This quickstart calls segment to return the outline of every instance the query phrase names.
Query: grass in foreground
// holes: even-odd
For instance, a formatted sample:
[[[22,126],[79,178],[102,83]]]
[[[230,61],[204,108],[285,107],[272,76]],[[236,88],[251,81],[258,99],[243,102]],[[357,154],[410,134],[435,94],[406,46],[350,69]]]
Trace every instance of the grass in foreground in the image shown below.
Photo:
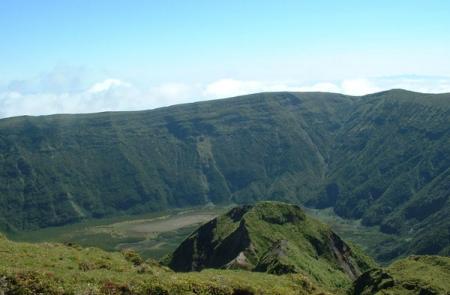
[[[0,237],[0,291],[4,291],[8,294],[158,294],[286,294],[326,294],[313,284],[309,279],[302,275],[292,275],[276,276],[242,271],[220,270],[210,270],[193,273],[175,273],[150,260],[144,262],[131,252],[123,253],[109,253],[96,248],[83,248],[66,246],[61,244],[33,244],[12,242]]]
[[[412,256],[397,261],[385,269],[374,269],[360,276],[354,285],[353,294],[358,295],[387,294],[404,295],[414,294],[427,295],[450,294],[450,257],[436,256]]]

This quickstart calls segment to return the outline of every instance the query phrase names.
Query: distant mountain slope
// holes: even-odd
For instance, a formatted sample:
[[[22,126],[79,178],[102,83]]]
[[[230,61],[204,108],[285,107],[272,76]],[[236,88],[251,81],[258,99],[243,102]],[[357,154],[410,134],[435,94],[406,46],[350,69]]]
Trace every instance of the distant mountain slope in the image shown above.
[[[388,233],[410,233],[415,239],[408,245],[403,245],[386,258],[392,258],[399,252],[423,254],[447,254],[450,243],[450,144],[450,95],[428,95],[396,90],[367,96],[355,104],[353,111],[336,137],[335,148],[326,189],[313,204],[325,207],[332,206],[339,215],[349,218],[361,218],[364,225],[381,225],[381,230]],[[430,230],[438,234],[435,239],[423,240],[420,231],[424,233]]]
[[[361,97],[354,97],[328,93],[263,93],[227,99],[183,105],[149,111],[11,118],[0,120],[0,227],[6,230],[21,230],[75,222],[84,218],[118,214],[122,212],[135,213],[209,203],[250,203],[265,199],[301,203],[321,207],[332,206],[340,216],[363,219],[362,223],[380,225],[384,232],[411,234],[414,239],[385,254],[384,260],[405,253],[448,253],[450,224],[449,172],[450,166],[450,94],[433,95],[394,90]]]
[[[190,206],[208,203],[251,202],[263,198],[297,201],[311,197],[320,186],[325,174],[327,148],[332,141],[328,133],[337,127],[340,120],[336,110],[347,109],[352,99],[333,94],[305,94],[275,93],[253,95],[224,100],[184,105],[144,112],[105,113],[87,115],[60,115],[40,117],[22,117],[0,120],[0,223],[12,229],[26,229],[73,222],[85,217],[98,217],[124,211],[136,213],[173,207]]]
[[[325,286],[329,289],[341,289],[348,285],[363,272],[373,266],[373,262],[340,239],[337,235],[325,225],[307,216],[298,206],[277,202],[260,202],[253,205],[249,205],[233,208],[227,213],[214,219],[202,226],[187,238],[173,253],[168,259],[168,266],[177,271],[196,271],[208,268],[244,269],[275,274],[298,273],[308,276],[319,285]]]

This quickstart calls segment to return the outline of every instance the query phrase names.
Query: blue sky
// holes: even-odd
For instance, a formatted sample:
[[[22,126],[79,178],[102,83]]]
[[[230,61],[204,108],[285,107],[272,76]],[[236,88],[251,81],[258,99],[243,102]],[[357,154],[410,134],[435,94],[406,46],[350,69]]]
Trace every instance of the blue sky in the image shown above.
[[[444,1],[234,1],[144,1],[60,0],[48,1],[0,0],[0,117],[27,114],[44,114],[58,112],[85,112],[121,109],[140,109],[251,92],[273,90],[319,90],[363,94],[391,87],[401,87],[430,92],[450,91],[450,1]]]

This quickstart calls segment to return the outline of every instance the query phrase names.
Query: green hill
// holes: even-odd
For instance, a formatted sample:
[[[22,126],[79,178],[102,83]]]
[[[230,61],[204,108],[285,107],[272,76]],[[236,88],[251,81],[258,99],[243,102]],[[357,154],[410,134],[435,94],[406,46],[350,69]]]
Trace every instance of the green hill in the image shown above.
[[[327,93],[263,93],[227,99],[176,106],[149,111],[11,118],[0,120],[0,229],[10,232],[73,223],[86,218],[96,218],[126,213],[131,214],[204,204],[251,203],[261,200],[275,200],[321,207],[332,207],[342,217],[360,219],[367,225],[379,225],[384,232],[412,236],[409,241],[384,249],[377,258],[385,261],[408,253],[445,255],[449,251],[450,211],[450,94],[433,95],[393,90],[361,97]]]
[[[167,265],[176,271],[197,271],[207,268],[243,269],[274,274],[299,273],[309,277],[320,286],[325,286],[329,289],[344,289],[363,272],[373,266],[373,262],[368,258],[346,243],[325,225],[307,216],[299,206],[276,202],[262,202],[252,205],[237,207],[205,224],[189,236],[167,259]]]
[[[306,277],[299,274],[279,276],[241,271],[208,270],[197,273],[180,274],[175,273],[153,261],[144,262],[131,252],[117,253],[110,253],[94,248],[81,248],[59,244],[29,244],[12,242],[0,237],[0,294],[49,294],[53,295],[70,294],[141,295],[148,294],[162,295],[179,294],[215,294],[219,295],[254,294],[323,294],[327,294],[320,288],[316,286]]]
[[[354,283],[353,294],[358,295],[387,294],[399,294],[397,295],[408,294],[412,295],[415,294],[450,294],[450,258],[437,256],[411,256],[406,259],[398,260],[386,269],[374,269],[365,273]]]

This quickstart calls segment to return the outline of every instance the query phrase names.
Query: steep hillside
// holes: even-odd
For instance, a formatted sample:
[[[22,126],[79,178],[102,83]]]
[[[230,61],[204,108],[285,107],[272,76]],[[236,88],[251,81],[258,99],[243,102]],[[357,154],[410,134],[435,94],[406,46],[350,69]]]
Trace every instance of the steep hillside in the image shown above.
[[[0,236],[0,294],[103,294],[107,295],[118,294],[136,295],[141,294],[203,294],[232,295],[243,294],[247,295],[258,294],[329,294],[324,292],[307,278],[301,275],[274,276],[266,274],[241,271],[209,270],[198,273],[178,274],[151,261],[144,262],[131,252],[117,253],[109,253],[93,248],[80,248],[73,246],[66,246],[59,244],[30,244],[10,242]]]
[[[429,95],[395,90],[367,96],[353,105],[354,109],[337,136],[326,189],[311,203],[324,207],[333,206],[336,213],[344,217],[362,219],[362,223],[368,225],[380,225],[383,232],[397,234],[411,234],[413,241],[385,254],[385,258],[390,259],[403,252],[421,254],[447,254],[450,243],[450,153],[450,95]],[[423,239],[431,229],[435,238]]]
[[[379,225],[384,232],[412,236],[377,258],[387,260],[402,254],[445,254],[449,252],[450,210],[450,94],[433,95],[393,90],[361,97],[353,97],[327,93],[265,93],[139,112],[104,113],[84,115],[59,115],[39,117],[20,117],[0,120],[0,228],[7,231],[22,230],[71,223],[86,218],[153,211],[169,208],[215,203],[249,203],[269,199],[320,207],[333,207],[341,217],[361,219],[365,225]]]
[[[354,249],[343,241],[325,225],[307,216],[299,206],[276,202],[260,202],[254,205],[249,205],[233,208],[227,213],[213,220],[202,226],[184,241],[167,260],[168,266],[177,271],[196,271],[209,268],[243,269],[274,274],[299,273],[309,276],[318,284],[333,289],[343,289],[372,265],[371,260]]]
[[[208,203],[251,202],[262,198],[297,201],[312,197],[324,178],[328,148],[332,141],[328,134],[337,128],[340,117],[336,112],[347,108],[352,99],[335,94],[305,94],[275,93],[253,95],[231,99],[185,105],[143,112],[105,113],[86,115],[61,115],[41,117],[23,117],[0,120],[0,223],[7,229],[27,229],[73,222],[86,217],[99,217],[125,211],[135,213],[174,207],[190,206]]]
[[[437,256],[411,256],[406,259],[400,260],[394,263],[386,269],[374,269],[367,272],[360,276],[354,284],[352,294],[359,295],[386,294],[411,295],[428,294],[432,295],[436,294],[450,294],[450,258]]]

